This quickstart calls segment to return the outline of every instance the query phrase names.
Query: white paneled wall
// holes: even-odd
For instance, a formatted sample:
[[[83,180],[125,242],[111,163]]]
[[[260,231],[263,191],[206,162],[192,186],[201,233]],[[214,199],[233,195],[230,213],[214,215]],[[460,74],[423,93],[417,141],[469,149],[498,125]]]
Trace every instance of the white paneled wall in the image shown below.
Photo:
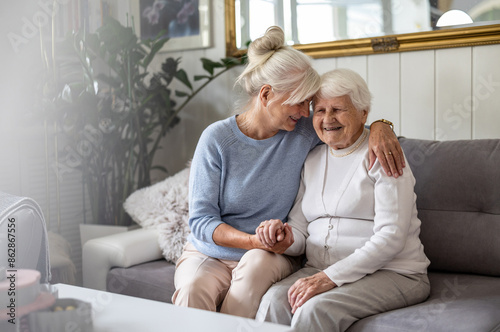
[[[436,112],[435,137],[440,140],[459,139],[465,139],[472,138],[471,125],[471,104],[465,101],[470,100],[472,83],[472,64],[471,60],[472,48],[458,48],[456,49],[447,49],[436,51],[436,65],[435,74],[436,84],[435,88],[436,92]]]
[[[395,123],[397,134],[412,138],[447,140],[456,139],[500,138],[500,45],[482,46],[377,55],[320,59],[312,61],[319,74],[337,68],[351,68],[365,78],[373,94],[373,105],[369,121],[381,118],[387,118]],[[81,250],[78,235],[78,225],[83,221],[82,192],[81,178],[76,173],[66,174],[60,184],[60,191],[64,193],[57,204],[57,184],[49,162],[49,186],[46,180],[45,146],[42,124],[22,127],[23,121],[13,121],[23,115],[24,83],[32,80],[30,66],[14,63],[1,79],[2,86],[0,103],[0,190],[14,194],[32,197],[40,202],[52,230],[61,234],[72,244],[75,264],[79,267]],[[200,134],[206,126],[233,113],[233,83],[242,68],[235,68],[213,82],[193,100],[180,114],[181,122],[167,134],[162,143],[163,149],[158,152],[155,162],[168,168],[172,174],[184,168],[187,161],[191,158]],[[166,56],[182,57],[181,65],[190,76],[203,73],[199,58],[204,57],[216,60],[225,57],[224,16],[224,0],[213,0],[212,5],[212,48],[163,54],[161,58],[155,60],[153,67],[159,67]],[[11,60],[27,58],[39,48],[34,38],[21,54],[12,54],[9,44],[2,44],[3,56],[8,55]],[[165,174],[154,174],[154,180],[158,181],[164,178]]]
[[[485,138],[500,137],[500,45],[493,45],[495,46],[476,47],[472,49],[472,110],[471,108],[472,134],[472,138]]]
[[[393,54],[367,56],[367,80],[368,86],[373,96],[372,107],[368,119],[368,123],[377,119],[384,118],[390,119],[395,125],[398,134],[401,128],[400,121],[400,79],[401,75],[400,70],[400,54],[395,53]]]
[[[348,68],[357,72],[366,80],[368,80],[368,65],[367,61],[368,57],[366,56],[358,56],[354,57],[344,57],[338,58],[336,59],[337,63],[336,68]]]
[[[349,68],[357,72],[366,79],[373,96],[372,109],[367,122],[386,117],[395,124],[397,134],[412,138],[444,140],[489,138],[500,138],[500,45],[481,46],[410,52],[314,60],[314,67],[321,73],[337,68]]]
[[[434,139],[435,125],[435,81],[434,77],[435,67],[435,51],[422,51],[420,52],[411,52],[401,54],[400,59],[401,77],[400,81],[401,117],[401,125],[400,132],[409,137],[423,139]]]

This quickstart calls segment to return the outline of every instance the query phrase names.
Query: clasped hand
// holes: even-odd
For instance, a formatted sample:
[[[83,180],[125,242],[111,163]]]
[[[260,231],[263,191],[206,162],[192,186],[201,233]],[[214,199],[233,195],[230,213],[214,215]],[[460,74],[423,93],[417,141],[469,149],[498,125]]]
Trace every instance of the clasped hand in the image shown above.
[[[265,250],[280,254],[283,254],[286,250],[286,249],[292,245],[294,241],[292,229],[287,223],[283,224],[281,220],[277,219],[273,219],[264,221],[256,228],[255,235],[260,242],[261,246],[260,247]]]

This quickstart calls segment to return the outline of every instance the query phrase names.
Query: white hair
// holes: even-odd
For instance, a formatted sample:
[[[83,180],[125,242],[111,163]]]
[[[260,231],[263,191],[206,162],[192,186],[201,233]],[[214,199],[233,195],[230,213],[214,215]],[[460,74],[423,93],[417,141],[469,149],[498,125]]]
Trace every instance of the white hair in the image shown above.
[[[348,69],[336,69],[326,73],[321,76],[321,86],[315,98],[328,99],[345,96],[345,95],[349,96],[354,107],[359,111],[365,110],[369,113],[371,106],[371,102],[372,96],[364,79],[359,74],[352,70]]]
[[[311,62],[311,58],[303,53],[285,44],[284,34],[281,28],[276,26],[269,27],[264,36],[257,39],[250,44],[248,51],[248,65],[236,81],[236,85],[240,85],[249,98],[257,96],[262,86],[267,84],[271,86],[274,92],[278,95],[290,94],[289,98],[282,104],[295,105],[313,96],[319,88],[320,82],[319,74],[312,67]]]

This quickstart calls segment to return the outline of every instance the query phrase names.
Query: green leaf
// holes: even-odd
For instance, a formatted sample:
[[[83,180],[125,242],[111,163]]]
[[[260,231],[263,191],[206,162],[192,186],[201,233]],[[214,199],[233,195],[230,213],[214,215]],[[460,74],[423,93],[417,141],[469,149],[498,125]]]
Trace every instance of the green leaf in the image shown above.
[[[147,68],[157,53],[159,51],[163,48],[164,44],[170,39],[168,38],[162,38],[164,39],[160,39],[154,42],[152,47],[151,48],[150,52],[143,61],[142,64],[144,68]]]
[[[134,76],[134,81],[137,82],[142,82],[144,78],[145,79],[149,74],[147,72],[143,72],[145,73],[142,73],[138,75]]]
[[[203,67],[203,68],[213,76],[214,70],[214,68],[220,68],[225,66],[221,63],[215,62],[209,59],[205,58],[201,58],[200,60],[202,61]]]
[[[175,77],[185,85],[186,85],[192,92],[193,88],[185,71],[186,70],[180,69],[175,73]]]
[[[152,40],[148,38],[149,39],[142,39],[142,44],[148,48],[152,48],[153,40]]]
[[[185,97],[189,96],[189,94],[182,91],[180,91],[176,90],[175,93],[176,96],[179,97]]]
[[[146,53],[142,51],[144,50],[138,49],[132,49],[128,52],[131,63],[131,66],[135,66],[135,65],[140,63],[140,61],[144,58],[145,54]]]
[[[167,35],[168,35],[167,30],[163,29],[162,30],[158,32],[156,36],[154,37],[153,41],[156,41],[167,37],[163,37]],[[167,39],[169,39],[168,37]]]
[[[239,65],[241,64],[240,59],[238,59],[234,57],[227,57],[229,58],[225,58],[221,59],[221,62],[228,68]]]
[[[161,97],[163,101],[165,106],[160,109],[160,111],[164,117],[166,117],[172,112],[172,108],[170,96],[171,90],[167,89],[160,91],[160,97]]]
[[[91,49],[94,53],[98,53],[100,46],[100,42],[97,34],[90,34],[86,36],[86,38],[85,43],[87,47]]]
[[[198,81],[204,79],[209,79],[213,78],[211,76],[203,75],[195,75],[194,78],[195,81]]]

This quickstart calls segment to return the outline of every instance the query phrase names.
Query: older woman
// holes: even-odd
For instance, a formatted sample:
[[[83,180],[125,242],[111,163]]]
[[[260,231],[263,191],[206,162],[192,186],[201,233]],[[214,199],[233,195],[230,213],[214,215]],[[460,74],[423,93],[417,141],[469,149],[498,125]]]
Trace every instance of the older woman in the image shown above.
[[[338,69],[323,75],[320,90],[314,100],[313,126],[320,139],[327,144],[315,148],[308,156],[303,167],[300,188],[293,208],[288,217],[288,222],[292,229],[295,241],[284,253],[291,255],[306,253],[307,263],[304,268],[271,287],[263,298],[256,319],[292,325],[297,331],[344,331],[355,321],[370,315],[418,303],[426,299],[430,290],[426,270],[429,263],[419,239],[420,222],[417,216],[414,189],[415,180],[409,168],[397,180],[386,175],[378,162],[369,170],[368,129],[364,127],[370,108],[371,95],[364,80],[355,71]]]
[[[320,77],[312,67],[309,57],[285,44],[283,31],[278,27],[271,27],[263,36],[252,43],[248,51],[249,63],[237,81],[249,98],[237,115],[210,125],[200,137],[191,166],[190,181],[190,217],[189,222],[192,233],[176,266],[174,304],[214,311],[219,307],[220,312],[254,318],[262,296],[272,284],[287,276],[296,270],[293,259],[281,254],[293,243],[293,234],[286,221],[299,187],[302,165],[309,151],[320,142],[314,131],[309,114],[310,101],[319,88]],[[394,169],[395,161],[400,169],[402,152],[394,135],[386,124],[376,123],[385,134],[374,135],[374,149],[392,153],[394,157],[376,156],[392,165],[395,176],[401,174]],[[268,236],[264,238],[262,232],[265,226]]]

